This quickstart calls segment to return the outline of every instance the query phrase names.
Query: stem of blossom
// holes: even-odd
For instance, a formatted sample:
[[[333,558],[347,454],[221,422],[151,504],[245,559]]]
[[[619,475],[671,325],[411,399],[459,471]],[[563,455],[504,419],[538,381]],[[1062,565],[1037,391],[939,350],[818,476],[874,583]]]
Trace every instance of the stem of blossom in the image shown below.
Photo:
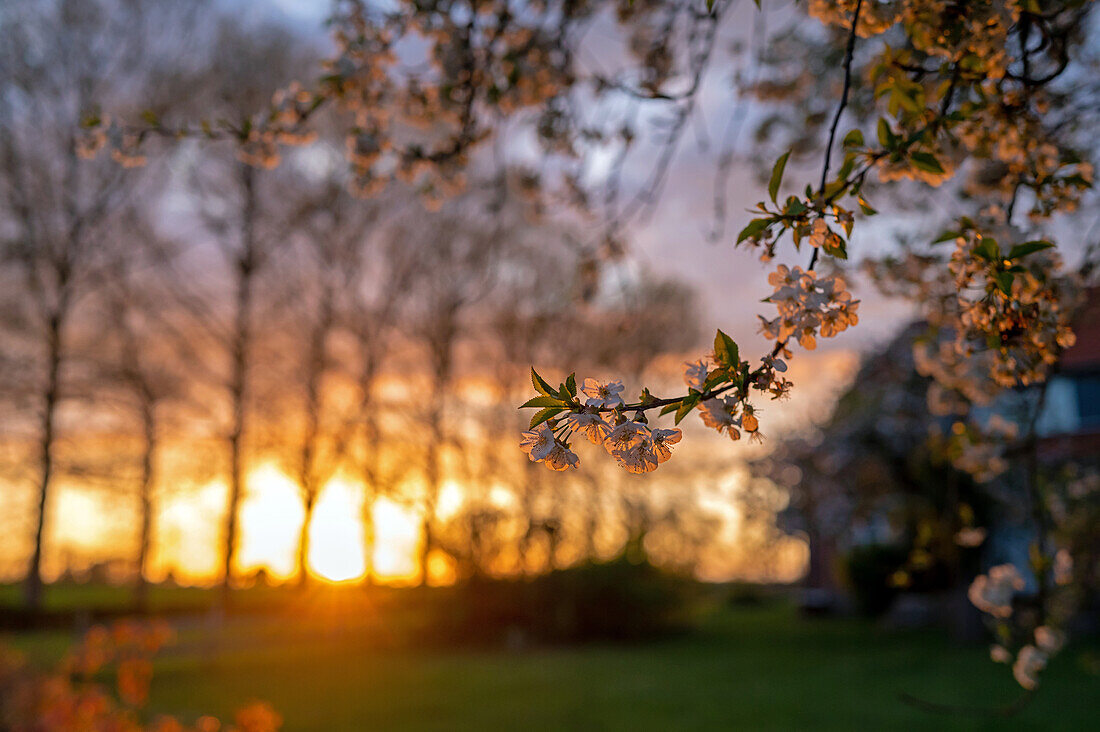
[[[857,0],[853,15],[851,27],[847,43],[844,61],[844,81],[841,99],[838,105],[831,123],[825,154],[823,167],[819,189],[819,198],[824,197],[826,184],[831,161],[831,156],[840,119],[847,105],[851,86],[851,70],[857,33],[858,22],[863,0]],[[819,249],[815,247],[813,251],[808,269],[812,271],[816,265],[819,255]]]
[[[646,403],[626,404],[616,407],[601,407],[595,408],[595,412],[604,413],[617,411],[624,412],[631,411],[644,412],[650,409],[662,407],[680,402],[686,397],[673,397],[671,398],[656,398]],[[731,383],[718,388],[703,392],[700,396],[700,401],[704,401],[721,395],[734,388],[736,384]]]
[[[841,98],[834,115],[830,128],[819,190],[819,195],[823,196],[830,166],[832,149],[834,145],[839,122],[843,112],[847,105],[851,86],[851,70],[857,33],[858,22],[863,0],[857,0],[853,15],[851,29],[848,38],[843,66],[845,74]]]

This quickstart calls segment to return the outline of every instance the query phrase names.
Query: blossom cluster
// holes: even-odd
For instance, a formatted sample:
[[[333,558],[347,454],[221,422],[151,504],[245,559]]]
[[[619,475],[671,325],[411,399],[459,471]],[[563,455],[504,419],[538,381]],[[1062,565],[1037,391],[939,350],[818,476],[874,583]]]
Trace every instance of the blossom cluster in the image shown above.
[[[1061,262],[1048,241],[1039,238],[1005,247],[988,231],[992,229],[1003,238],[1021,239],[1018,233],[1007,227],[961,219],[957,230],[944,233],[939,240],[956,245],[949,257],[909,253],[901,260],[888,259],[867,265],[867,271],[886,294],[903,296],[917,303],[928,326],[927,333],[913,342],[913,355],[917,372],[932,379],[927,394],[931,413],[965,419],[974,406],[989,405],[1004,389],[1040,383],[1046,379],[1062,351],[1075,343],[1070,322],[1082,292],[1076,275],[1061,271]],[[956,423],[956,429],[944,444],[954,465],[981,480],[988,480],[1008,467],[1001,452],[1016,436],[1010,427],[996,420],[986,425]]]
[[[625,405],[621,395],[625,387],[618,381],[603,383],[589,377],[580,392],[586,397],[585,403],[560,420],[548,420],[523,433],[520,445],[531,461],[544,463],[550,470],[563,471],[579,466],[579,457],[571,450],[569,440],[575,433],[585,437],[594,445],[602,445],[619,466],[632,473],[641,474],[653,471],[672,456],[671,447],[682,439],[681,429],[652,428],[643,421],[629,420],[620,411]],[[605,420],[603,413],[610,413],[610,417]]]
[[[237,158],[251,166],[268,169],[281,163],[281,147],[308,144],[316,135],[306,124],[322,106],[341,114],[352,191],[363,196],[373,195],[395,180],[407,182],[431,210],[465,189],[470,152],[489,137],[485,107],[505,118],[538,105],[546,105],[576,81],[571,58],[557,25],[589,11],[567,3],[542,6],[516,14],[507,0],[487,0],[457,13],[450,5],[434,3],[407,4],[381,11],[358,2],[336,2],[330,21],[335,51],[323,64],[323,77],[308,88],[295,82],[276,92],[268,108],[238,119],[202,120],[198,126],[167,124],[148,110],[139,122],[124,122],[96,113],[87,115],[76,149],[84,157],[92,157],[105,148],[118,163],[130,167],[146,163],[143,147],[150,137],[230,138],[237,143]],[[538,126],[542,142],[569,134],[567,126]]]
[[[982,94],[991,97],[996,94],[1002,99],[998,105],[975,105],[969,114],[954,126],[954,134],[971,158],[988,161],[985,165],[976,165],[965,187],[971,197],[997,195],[1004,201],[1017,198],[1017,187],[1033,191],[1028,217],[1032,223],[1038,223],[1058,211],[1071,212],[1077,209],[1082,194],[1094,182],[1094,167],[1089,161],[1080,159],[1075,152],[1058,145],[1043,124],[1043,115],[1050,107],[1049,94],[1041,89],[1022,89],[998,90],[991,79],[981,83]]]
[[[950,61],[970,60],[973,68],[980,68],[989,78],[998,79],[1005,75],[1010,60],[1007,50],[1008,35],[1023,11],[1029,7],[1028,0],[1012,0],[1005,2],[982,0],[966,3],[967,12],[955,12],[953,0],[876,0],[861,2],[857,34],[864,39],[884,33],[898,23],[904,26],[908,39],[915,49],[930,56]],[[825,23],[849,27],[858,0],[811,0],[808,9],[810,15]]]
[[[644,389],[638,403],[627,403],[622,396],[624,387],[621,381],[602,382],[588,377],[579,393],[585,399],[582,405],[573,374],[555,390],[532,369],[532,382],[540,394],[522,406],[541,409],[532,419],[530,429],[522,433],[520,447],[532,461],[544,463],[551,470],[561,472],[579,466],[579,458],[570,446],[570,438],[579,435],[604,448],[620,467],[636,475],[651,472],[672,457],[671,447],[682,440],[682,430],[651,427],[645,414],[650,409],[661,408],[661,415],[675,412],[676,424],[693,411],[698,412],[703,425],[738,441],[747,432],[750,441],[763,441],[757,409],[749,400],[751,390],[770,393],[773,399],[784,399],[793,384],[782,376],[788,367],[778,354],[788,352],[784,341],[753,370],[739,358],[737,345],[723,331],[717,331],[714,351],[703,358],[683,364],[683,377],[688,393],[682,397],[657,399]]]
[[[726,395],[702,400],[697,407],[703,425],[725,435],[734,441],[740,440],[742,430],[749,434],[750,441],[763,441],[764,437],[761,432],[756,410],[742,395]],[[706,379],[713,369],[713,358],[709,357],[684,364],[684,381],[690,390],[701,392],[705,389]],[[784,395],[791,385],[776,373],[786,371],[786,363],[779,359],[771,358],[766,361],[770,368],[761,371],[757,378],[758,383],[768,383],[773,390],[781,390]]]
[[[955,281],[958,309],[953,325],[956,353],[963,359],[971,359],[980,349],[996,354],[990,365],[990,377],[1001,387],[1012,387],[1042,381],[1062,350],[1074,344],[1074,335],[1069,322],[1076,294],[1074,285],[1055,276],[1061,264],[1057,255],[1042,251],[1052,246],[1045,241],[1025,242],[1004,253],[996,240],[973,230],[964,230],[956,240],[956,247],[948,265]]]
[[[977,576],[973,581],[968,591],[968,598],[977,608],[998,618],[1006,618],[1012,614],[1012,602],[1014,595],[1025,588],[1024,579],[1013,564],[1005,564],[992,567],[987,574]]]
[[[979,483],[988,481],[1004,473],[1008,468],[1007,449],[1016,443],[1019,430],[1017,424],[995,414],[983,423],[973,418],[968,421],[957,420],[952,424],[950,432],[940,446],[954,467],[968,474]]]
[[[1030,633],[1029,642],[1023,644],[1014,655],[1004,642],[993,645],[989,651],[993,662],[1011,664],[1014,677],[1023,689],[1034,690],[1038,685],[1038,675],[1045,667],[1049,659],[1061,649],[1065,641],[1064,633],[1046,624],[1034,626]],[[1002,621],[1013,615],[1013,596],[1025,588],[1025,581],[1013,564],[993,566],[987,574],[977,576],[969,588],[968,595],[972,603],[979,609]]]
[[[804,270],[797,265],[792,269],[780,264],[767,280],[776,289],[767,301],[774,304],[778,311],[778,317],[769,320],[760,315],[762,333],[769,339],[783,341],[794,337],[803,348],[810,350],[816,348],[816,336],[830,338],[858,323],[858,300],[853,300],[843,280],[837,276],[818,277],[814,270]]]

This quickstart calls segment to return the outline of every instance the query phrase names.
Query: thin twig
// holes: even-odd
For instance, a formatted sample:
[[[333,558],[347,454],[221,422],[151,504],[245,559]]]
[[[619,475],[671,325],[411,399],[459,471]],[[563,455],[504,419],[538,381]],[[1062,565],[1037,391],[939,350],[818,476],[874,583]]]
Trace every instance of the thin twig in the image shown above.
[[[863,0],[857,0],[854,11],[843,63],[844,71],[844,81],[841,99],[838,105],[831,123],[825,154],[819,189],[819,198],[824,198],[828,174],[830,167],[832,151],[840,119],[848,103],[851,85],[851,71],[857,34],[858,22]],[[813,271],[815,267],[819,256],[820,248],[815,247],[812,254],[808,270]]]

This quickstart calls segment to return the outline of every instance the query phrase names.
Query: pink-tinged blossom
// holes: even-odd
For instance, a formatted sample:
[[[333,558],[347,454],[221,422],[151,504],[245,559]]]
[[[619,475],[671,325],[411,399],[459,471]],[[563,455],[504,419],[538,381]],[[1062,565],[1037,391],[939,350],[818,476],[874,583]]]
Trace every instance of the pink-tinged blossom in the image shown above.
[[[1036,645],[1040,650],[1049,655],[1057,653],[1062,647],[1065,641],[1064,633],[1061,632],[1044,625],[1036,628],[1034,634]]]
[[[624,402],[620,395],[623,391],[624,387],[621,381],[613,381],[603,384],[594,378],[586,378],[581,392],[587,397],[586,405],[591,407],[606,408],[613,408],[622,406]]]
[[[598,413],[591,412],[572,413],[564,420],[581,434],[585,435],[593,444],[602,444],[613,429]]]
[[[724,432],[733,440],[739,440],[741,436],[737,427],[738,421],[735,416],[738,405],[736,401],[727,397],[722,399],[716,398],[708,399],[699,404],[699,412],[704,425],[719,432]]]
[[[823,247],[828,242],[831,232],[829,226],[824,218],[818,218],[813,221],[809,242],[812,247]]]
[[[736,403],[728,399],[712,398],[701,402],[699,406],[700,416],[705,426],[720,431],[735,424],[734,415],[736,411]]]
[[[551,449],[545,460],[546,466],[553,471],[562,472],[571,469],[577,468],[579,464],[579,457],[567,447],[558,442]]]
[[[753,433],[757,432],[759,428],[759,424],[758,419],[755,415],[755,411],[751,405],[746,404],[743,408],[743,413],[741,422],[741,426],[748,432]]]
[[[792,269],[780,264],[767,280],[775,289],[767,301],[775,305],[779,316],[771,320],[761,317],[760,331],[768,338],[774,340],[796,339],[802,347],[812,351],[817,345],[816,336],[832,337],[858,323],[858,301],[852,299],[842,278],[831,276],[818,278],[815,272],[797,266]]]
[[[1048,659],[1047,655],[1032,645],[1026,645],[1019,652],[1013,667],[1013,674],[1016,680],[1024,689],[1033,690],[1038,687],[1038,674],[1046,665]]]
[[[968,591],[969,600],[979,609],[996,617],[1007,618],[1012,614],[1012,600],[1015,593],[1023,589],[1026,584],[1013,564],[1005,564],[992,567],[987,575],[980,575],[975,578]]]
[[[644,474],[657,469],[659,463],[658,458],[652,449],[649,441],[635,443],[624,449],[617,449],[611,453],[616,460],[619,466],[634,474]]]
[[[656,428],[651,431],[651,438],[652,450],[656,458],[658,463],[663,463],[670,459],[672,455],[670,445],[677,444],[682,438],[682,432],[679,428],[671,429],[664,429]]]
[[[706,380],[711,368],[706,359],[701,359],[696,361],[684,363],[684,382],[690,388],[699,391],[703,391]]]
[[[1054,582],[1059,585],[1066,585],[1073,581],[1073,558],[1069,551],[1063,548],[1058,550],[1055,555],[1053,566]]]
[[[636,445],[648,442],[650,438],[650,432],[648,426],[639,422],[627,421],[614,428],[608,436],[604,443],[605,448],[610,455],[618,451],[626,450]]]
[[[985,540],[987,533],[985,529],[980,527],[966,527],[959,530],[954,537],[954,541],[958,546],[970,548],[980,546]]]
[[[553,432],[548,425],[544,423],[533,430],[522,432],[520,446],[523,451],[528,454],[530,461],[539,462],[547,459],[556,444],[556,439]]]

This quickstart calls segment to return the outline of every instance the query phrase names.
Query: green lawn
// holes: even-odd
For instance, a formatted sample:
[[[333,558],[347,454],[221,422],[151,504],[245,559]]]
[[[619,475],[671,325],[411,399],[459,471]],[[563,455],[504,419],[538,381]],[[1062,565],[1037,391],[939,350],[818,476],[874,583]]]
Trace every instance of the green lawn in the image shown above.
[[[202,629],[181,633],[181,650],[159,662],[151,707],[190,718],[204,711],[226,716],[237,703],[253,698],[267,699],[286,717],[285,730],[468,730],[811,729],[815,730],[950,729],[1100,729],[1100,678],[1083,670],[1085,659],[1096,657],[1096,644],[1072,647],[1053,662],[1034,701],[1014,718],[944,716],[911,708],[898,700],[903,691],[938,702],[993,706],[1011,701],[1019,694],[1007,667],[991,664],[983,647],[957,648],[936,632],[889,632],[856,620],[803,620],[786,608],[724,609],[693,635],[641,646],[596,646],[516,652],[480,650],[382,650],[362,638],[337,634],[306,642],[237,643],[234,650],[214,650],[196,641]]]
[[[106,612],[130,610],[133,606],[134,596],[131,587],[97,583],[61,583],[46,584],[43,596],[43,609],[48,612],[75,612],[90,609]],[[159,585],[150,585],[148,589],[148,603],[151,610],[169,610],[175,612],[206,609],[212,606],[218,598],[216,592],[200,587],[183,587]],[[272,598],[285,594],[284,588],[263,586],[234,591],[237,604],[262,606]],[[0,608],[20,609],[23,602],[23,586],[19,584],[0,584]]]

